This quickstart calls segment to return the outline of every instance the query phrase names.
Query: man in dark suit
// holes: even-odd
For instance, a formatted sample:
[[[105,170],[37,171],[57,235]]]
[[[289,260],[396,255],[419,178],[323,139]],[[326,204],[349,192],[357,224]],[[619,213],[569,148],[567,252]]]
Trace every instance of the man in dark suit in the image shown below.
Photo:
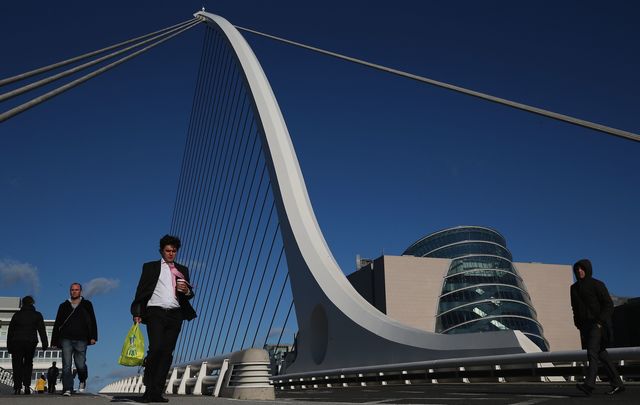
[[[160,240],[160,252],[162,260],[144,263],[134,300],[130,307],[134,322],[146,324],[149,344],[145,365],[143,381],[146,387],[145,393],[142,398],[142,402],[169,402],[162,395],[167,377],[173,358],[173,353],[181,328],[183,319],[189,321],[196,317],[196,313],[189,301],[194,295],[190,282],[188,267],[173,262],[182,243],[177,237],[166,235]]]

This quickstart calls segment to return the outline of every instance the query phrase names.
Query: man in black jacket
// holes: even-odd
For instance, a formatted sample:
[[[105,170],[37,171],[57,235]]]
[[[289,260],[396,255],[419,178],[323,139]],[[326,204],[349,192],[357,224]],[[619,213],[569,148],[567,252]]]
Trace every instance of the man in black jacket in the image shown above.
[[[188,268],[179,264],[174,261],[181,243],[177,237],[166,235],[160,241],[160,252],[162,259],[144,264],[134,300],[131,305],[131,312],[134,322],[146,324],[149,344],[145,365],[143,381],[146,387],[145,393],[142,398],[142,402],[169,402],[166,398],[162,396],[165,386],[166,380],[173,358],[173,353],[181,328],[183,320],[193,320],[197,314],[189,302],[194,296],[190,281]]]
[[[71,368],[73,360],[75,364],[80,382],[78,391],[83,392],[86,387],[86,382],[88,375],[86,364],[86,353],[87,345],[94,345],[97,341],[97,323],[92,303],[82,297],[82,287],[78,282],[70,285],[70,298],[59,305],[54,325],[52,336],[52,347],[62,347],[62,373],[63,395],[70,396],[73,390],[73,383],[74,379]]]
[[[37,334],[39,334],[43,350],[47,350],[48,346],[48,339],[46,333],[43,316],[40,312],[36,311],[34,306],[35,302],[31,296],[25,296],[21,301],[21,308],[11,318],[7,335],[7,347],[8,351],[12,356],[12,363],[14,386],[14,394],[19,394],[23,384],[25,389],[25,394],[30,394],[30,386],[33,367],[33,359],[38,340]]]
[[[602,362],[612,388],[607,394],[612,395],[625,391],[623,383],[615,367],[610,360],[606,347],[610,343],[612,332],[611,318],[613,311],[613,303],[606,287],[603,282],[592,277],[592,265],[588,259],[583,259],[572,265],[576,281],[570,288],[572,310],[575,325],[580,331],[582,347],[586,348],[589,366],[584,384],[578,384],[577,388],[587,395],[591,395],[595,387],[599,361]]]

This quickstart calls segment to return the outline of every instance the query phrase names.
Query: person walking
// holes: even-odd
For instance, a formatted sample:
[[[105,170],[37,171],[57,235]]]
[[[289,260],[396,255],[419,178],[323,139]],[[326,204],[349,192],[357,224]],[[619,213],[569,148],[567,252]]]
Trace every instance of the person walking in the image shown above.
[[[21,301],[21,308],[11,318],[7,334],[7,348],[12,357],[12,367],[14,386],[14,394],[19,394],[24,385],[24,394],[30,394],[31,375],[33,368],[33,359],[38,341],[39,334],[43,350],[47,350],[48,346],[48,339],[46,333],[43,317],[41,313],[35,310],[35,300],[30,296],[24,296]]]
[[[592,394],[595,388],[596,378],[598,370],[598,362],[602,363],[612,388],[606,393],[613,396],[626,390],[615,367],[609,357],[606,347],[611,343],[613,303],[605,284],[601,281],[592,277],[592,265],[589,259],[581,259],[573,265],[573,269],[576,281],[570,288],[571,303],[575,327],[579,328],[583,350],[587,349],[588,367],[584,382],[577,385],[578,389],[588,396]]]
[[[98,341],[97,323],[92,303],[82,297],[82,286],[78,283],[72,283],[70,287],[70,298],[59,305],[52,333],[52,347],[60,347],[62,351],[62,379],[64,396],[70,396],[73,391],[74,379],[71,368],[73,360],[78,371],[79,385],[78,392],[84,392],[88,375],[86,364],[86,355],[87,345],[93,345]]]
[[[48,393],[52,394],[56,392],[56,386],[59,374],[59,369],[56,365],[56,361],[52,361],[52,365],[47,371],[48,389]]]
[[[190,321],[197,316],[195,311],[189,302],[193,298],[194,293],[189,281],[189,268],[175,262],[176,255],[181,245],[179,238],[166,234],[160,241],[160,250],[161,260],[144,263],[137,287],[135,297],[131,305],[131,313],[135,323],[146,323],[149,344],[143,379],[146,389],[141,401],[146,403],[151,402],[169,402],[163,395],[167,375],[173,359],[173,353],[181,328],[183,320]]]

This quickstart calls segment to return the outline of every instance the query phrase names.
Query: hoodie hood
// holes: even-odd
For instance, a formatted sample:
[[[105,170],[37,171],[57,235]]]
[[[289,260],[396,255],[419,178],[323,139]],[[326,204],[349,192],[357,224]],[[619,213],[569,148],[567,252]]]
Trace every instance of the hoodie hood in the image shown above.
[[[578,261],[573,265],[573,270],[576,280],[579,281],[581,280],[578,275],[578,269],[581,268],[583,269],[585,273],[585,278],[583,279],[587,279],[592,277],[592,265],[589,259],[582,259]]]

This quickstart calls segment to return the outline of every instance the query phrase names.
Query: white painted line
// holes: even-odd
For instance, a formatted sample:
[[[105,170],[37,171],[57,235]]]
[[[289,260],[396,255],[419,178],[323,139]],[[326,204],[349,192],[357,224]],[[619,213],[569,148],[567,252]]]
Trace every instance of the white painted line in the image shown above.
[[[532,405],[548,401],[549,398],[539,398],[537,399],[532,399],[527,401],[509,404],[512,405]]]
[[[518,395],[516,396],[522,397],[541,398],[552,398],[556,399],[563,398],[570,398],[570,396],[556,395],[546,395],[522,394],[523,395]]]

